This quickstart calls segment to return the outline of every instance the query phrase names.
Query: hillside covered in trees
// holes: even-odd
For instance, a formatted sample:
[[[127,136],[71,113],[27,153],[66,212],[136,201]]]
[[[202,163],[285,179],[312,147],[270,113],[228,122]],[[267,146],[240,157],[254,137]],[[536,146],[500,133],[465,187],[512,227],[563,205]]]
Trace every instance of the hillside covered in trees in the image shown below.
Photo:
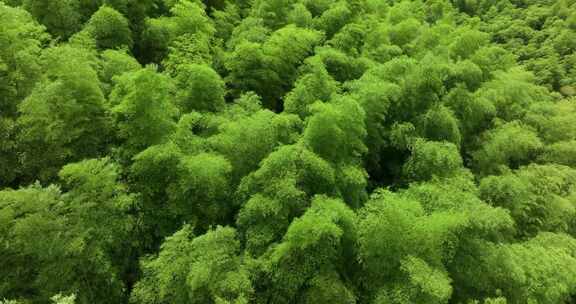
[[[7,304],[325,304],[576,304],[576,0],[0,0],[0,303]]]

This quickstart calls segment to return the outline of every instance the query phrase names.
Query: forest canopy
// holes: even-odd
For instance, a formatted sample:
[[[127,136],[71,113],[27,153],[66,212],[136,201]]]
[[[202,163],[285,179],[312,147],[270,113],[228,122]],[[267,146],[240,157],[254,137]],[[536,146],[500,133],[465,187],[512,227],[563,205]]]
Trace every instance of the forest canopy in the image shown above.
[[[0,304],[284,304],[576,304],[576,0],[0,0]]]

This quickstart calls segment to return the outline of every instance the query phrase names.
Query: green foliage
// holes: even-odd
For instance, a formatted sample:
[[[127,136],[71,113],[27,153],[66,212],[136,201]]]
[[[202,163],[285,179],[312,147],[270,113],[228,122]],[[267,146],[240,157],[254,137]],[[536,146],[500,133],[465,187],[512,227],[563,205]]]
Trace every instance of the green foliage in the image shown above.
[[[315,56],[310,59],[317,58],[325,65],[327,70],[334,79],[341,82],[357,79],[366,71],[368,63],[365,58],[354,58],[339,50],[328,47],[317,47]]]
[[[489,99],[475,96],[464,87],[458,86],[450,91],[447,95],[444,96],[444,103],[451,109],[458,120],[462,139],[468,143],[476,136],[484,130],[488,129],[491,125],[492,120],[496,115],[496,109],[494,105]]]
[[[280,82],[280,78],[274,71],[270,69],[267,61],[267,57],[263,52],[261,43],[242,41],[236,45],[233,52],[229,54],[226,60],[225,65],[230,74],[227,79],[227,83],[229,83],[233,90],[238,94],[243,91],[253,91],[266,99],[272,90],[273,85],[275,90],[279,90],[275,87]],[[263,103],[269,107],[271,101]],[[267,87],[268,83],[271,87]]]
[[[301,29],[293,26],[287,26],[273,33],[263,46],[263,51],[270,57],[269,61],[272,68],[276,73],[284,78],[284,83],[292,83],[295,79],[296,73],[296,69],[301,61],[311,54],[313,48],[322,42],[323,36],[321,32]]]
[[[477,65],[481,68],[484,74],[484,79],[490,79],[495,72],[501,71],[505,71],[514,66],[515,61],[515,57],[507,50],[497,46],[486,46],[476,51],[472,57],[471,56],[471,61]]]
[[[117,126],[118,137],[124,141],[123,148],[128,155],[132,155],[150,146],[164,142],[175,128],[175,118],[178,112],[176,107],[171,100],[173,85],[171,79],[155,71],[154,67],[149,67],[137,71],[124,74],[117,78],[115,86],[111,94],[110,100],[112,113]]]
[[[117,301],[121,299],[123,284],[120,278],[130,265],[125,261],[132,251],[130,236],[134,223],[128,213],[131,207],[133,199],[118,180],[118,166],[105,159],[100,160],[91,160],[65,166],[60,174],[63,185],[68,191],[63,193],[56,185],[44,188],[37,184],[18,190],[6,190],[0,192],[0,216],[2,220],[2,276],[10,279],[1,285],[0,291],[3,295],[16,297],[28,292],[35,295],[34,300],[39,301],[59,292],[76,293],[80,303],[104,301]]]
[[[228,80],[234,88],[244,91],[253,91],[263,97],[264,105],[272,109],[280,109],[281,105],[277,101],[286,93],[296,79],[298,66],[306,57],[312,53],[314,47],[322,41],[322,33],[317,31],[303,29],[290,25],[275,31],[263,44],[245,41],[237,45],[226,61],[226,66],[230,73]]]
[[[50,37],[45,33],[45,29],[36,22],[29,13],[21,9],[10,7],[0,2],[0,34],[3,42],[0,47],[0,110],[3,117],[13,117],[16,113],[17,104],[28,95],[41,75],[41,70],[40,61],[38,57],[41,51],[42,44]]]
[[[166,56],[169,47],[182,35],[191,35],[195,34],[206,35],[209,37],[213,36],[216,31],[212,22],[207,16],[202,4],[198,1],[178,0],[170,9],[170,16],[163,16],[156,18],[146,19],[145,27],[142,33],[141,48],[146,49],[146,60],[158,62]]]
[[[247,303],[252,293],[252,287],[247,270],[239,256],[240,247],[234,228],[219,227],[195,238],[189,225],[185,225],[182,229],[166,239],[157,256],[143,259],[142,263],[143,273],[143,278],[135,287],[131,299],[135,303],[156,303],[160,302],[181,303]]]
[[[183,156],[177,146],[169,144],[153,146],[145,150],[134,156],[132,165],[130,169],[130,177],[134,184],[133,189],[141,194],[139,216],[142,222],[142,230],[147,231],[146,236],[140,241],[147,247],[156,245],[156,242],[176,231],[183,221],[181,212],[177,213],[168,208],[169,202],[168,197],[168,187],[178,181],[177,176],[177,170]]]
[[[316,194],[330,194],[335,193],[335,172],[329,163],[300,145],[286,145],[271,154],[263,160],[258,170],[244,177],[238,188],[238,195],[242,201],[246,201],[239,212],[237,222],[241,230],[245,234],[248,252],[255,254],[261,254],[271,242],[277,241],[281,238],[293,218],[303,213],[309,205],[308,199]]]
[[[395,287],[390,290],[386,290],[380,291],[374,303],[411,303],[412,301],[420,303],[446,303],[450,297],[452,292],[452,288],[450,284],[450,280],[444,272],[431,268],[427,263],[420,259],[411,256],[402,261],[401,269],[407,277],[407,282],[401,287]]]
[[[227,217],[230,207],[227,199],[230,193],[228,177],[231,171],[231,165],[224,157],[205,153],[184,158],[177,169],[178,181],[169,190],[168,196],[177,203],[174,212],[197,218],[196,220],[206,224],[218,222]]]
[[[259,169],[251,173],[244,178],[238,189],[240,195],[248,195],[262,191],[274,194],[274,189],[278,186],[282,186],[280,182],[286,180],[301,188],[304,193],[309,195],[320,194],[330,194],[333,189],[334,183],[334,173],[331,165],[318,156],[301,145],[297,144],[293,145],[285,145],[268,155],[261,163]],[[278,185],[275,185],[274,180],[279,181]]]
[[[482,148],[474,153],[474,159],[480,171],[486,174],[497,173],[508,168],[517,168],[521,165],[526,164],[533,160],[543,147],[543,145],[537,134],[530,128],[525,126],[517,121],[513,121],[492,130],[487,133],[484,145]]]
[[[496,73],[495,78],[491,81],[486,83],[477,93],[480,97],[490,99],[496,108],[497,116],[507,121],[517,119],[521,119],[525,114],[527,110],[534,102],[550,100],[550,97],[546,97],[546,92],[544,88],[536,86],[531,83],[531,74],[517,70],[512,70],[508,72],[502,72]]]
[[[305,214],[291,223],[281,243],[270,252],[264,259],[264,272],[270,272],[270,285],[262,296],[276,303],[288,303],[300,298],[307,301],[316,300],[323,302],[336,298],[337,303],[349,303],[353,301],[354,296],[351,290],[347,290],[338,271],[353,265],[353,252],[348,251],[347,246],[356,240],[355,214],[341,201],[322,196],[318,196],[313,199],[311,206]],[[326,281],[331,285],[315,286],[318,280]],[[311,284],[306,282],[312,280]],[[319,287],[324,289],[318,291]]]
[[[256,0],[252,5],[251,10],[256,17],[262,18],[265,22],[265,26],[274,30],[286,24],[286,21],[290,6],[297,1],[291,0],[273,0],[269,1],[263,0]]]
[[[115,0],[0,0],[0,304],[21,304],[300,303],[373,304],[572,304],[576,299],[576,1],[570,0]]]
[[[71,0],[56,1],[44,0],[22,0],[22,6],[40,23],[44,25],[51,34],[66,39],[78,30],[81,25],[81,18],[79,1]]]
[[[230,162],[222,156],[211,153],[201,153],[193,155],[184,154],[177,146],[171,143],[153,146],[136,155],[131,170],[131,177],[135,183],[135,189],[142,193],[141,210],[143,228],[151,234],[142,242],[148,246],[155,246],[157,241],[174,232],[185,222],[194,224],[197,228],[206,228],[215,222],[224,223],[230,221],[231,212],[235,206],[229,201],[232,193],[230,177],[232,169]]]
[[[50,299],[56,304],[74,304],[76,299],[76,296],[73,294],[69,296],[64,296],[60,294],[58,294],[54,296]]]
[[[302,76],[295,82],[295,86],[293,90],[287,94],[284,104],[285,111],[289,113],[294,113],[303,118],[307,117],[310,113],[310,107],[314,102],[319,101],[326,102],[331,99],[332,95],[339,92],[339,85],[328,73],[325,67],[319,63],[311,67],[312,71]]]
[[[482,179],[480,186],[481,197],[491,204],[503,207],[509,210],[518,227],[518,233],[523,236],[527,235],[532,236],[541,231],[571,232],[575,228],[572,218],[576,212],[572,187],[576,172],[571,168],[559,165],[530,165],[514,172],[499,176],[492,176]]]
[[[47,49],[42,58],[45,71],[43,78],[35,87],[31,93],[19,106],[19,116],[17,122],[21,130],[19,137],[23,149],[22,162],[24,172],[32,178],[38,178],[42,180],[50,180],[64,163],[88,157],[98,156],[101,152],[110,128],[106,114],[105,101],[96,72],[93,67],[91,54],[83,50],[65,46]]]
[[[541,156],[540,155],[540,160],[547,163],[554,163],[568,166],[572,167],[576,167],[576,141],[573,140],[569,141],[558,142],[553,144],[545,147],[543,152]]]
[[[10,7],[0,2],[0,40],[4,42],[0,44],[0,169],[0,186],[6,186],[19,176],[17,151],[18,147],[16,136],[17,131],[15,122],[19,103],[28,96],[41,76],[41,62],[39,58],[42,45],[49,37],[45,32],[45,28],[37,24],[30,14],[23,9]]]
[[[134,58],[124,51],[120,50],[105,50],[100,53],[100,59],[98,73],[104,95],[108,97],[114,86],[113,78],[127,72],[133,72],[141,69],[141,65]]]
[[[185,67],[189,65],[209,65],[214,64],[217,56],[217,50],[211,43],[211,38],[203,33],[198,33],[194,34],[184,34],[174,39],[174,40],[168,48],[168,53],[162,63],[165,67],[167,72],[173,75],[180,73],[180,69],[186,69]]]
[[[110,7],[106,6],[102,6],[99,10],[95,12],[87,23],[84,29],[88,34],[94,38],[97,48],[102,49],[115,49],[124,47],[128,48],[132,47],[133,41],[131,36],[131,32],[128,21],[122,14]]]
[[[476,286],[480,289],[476,292],[484,292],[488,289],[497,288],[509,303],[533,302],[538,303],[560,303],[568,300],[573,288],[576,273],[574,267],[574,255],[568,248],[573,246],[573,239],[567,239],[561,235],[544,233],[534,238],[521,243],[499,245],[485,244],[475,255],[484,261],[481,266],[473,270],[480,282]],[[568,243],[558,244],[559,238],[564,239]],[[497,273],[488,270],[490,269],[498,269]],[[551,273],[559,274],[551,277]]]
[[[287,114],[278,115],[268,110],[262,110],[259,105],[254,113],[245,114],[223,123],[219,127],[219,133],[211,137],[208,141],[210,146],[230,160],[233,166],[234,181],[237,182],[243,177],[258,168],[260,162],[280,145],[293,143],[299,135],[302,123],[295,115]],[[245,96],[243,100],[238,100],[239,103],[256,96]]]
[[[547,102],[538,103],[531,107],[525,119],[526,123],[535,128],[538,132],[540,137],[547,143],[554,143],[560,141],[564,141],[576,139],[576,133],[570,124],[573,118],[576,114],[576,104],[571,100],[565,100],[555,103]]]
[[[431,109],[426,113],[423,116],[421,120],[421,128],[423,131],[423,136],[428,139],[438,141],[447,141],[459,146],[461,141],[461,136],[459,128],[459,121],[454,117],[455,115],[446,107],[440,106]]]
[[[366,152],[366,148],[363,142],[366,132],[363,123],[365,114],[361,107],[352,99],[339,97],[330,103],[316,103],[311,108],[312,114],[308,122],[302,138],[306,144],[314,152],[328,161],[335,163],[350,161]]]
[[[353,17],[353,12],[348,5],[347,1],[336,1],[330,8],[326,10],[319,16],[313,20],[313,24],[314,28],[321,30],[325,32],[327,37],[331,37],[341,29],[345,25],[351,21]]]
[[[418,138],[411,147],[411,154],[409,158],[406,162],[403,170],[406,177],[412,180],[427,180],[434,177],[447,177],[455,175],[462,167],[463,163],[457,147],[453,143],[426,141]]]
[[[406,197],[402,197],[382,189],[363,207],[359,214],[359,257],[363,272],[361,278],[367,291],[377,296],[377,303],[391,301],[395,303],[409,303],[415,301],[431,301],[435,303],[446,303],[451,294],[450,280],[442,269],[442,262],[450,262],[454,253],[450,250],[457,245],[459,233],[467,226],[467,219],[456,212],[444,211],[427,215],[419,202]],[[432,276],[438,279],[430,280],[424,280],[428,276]],[[432,267],[441,267],[436,270]]]
[[[188,113],[192,111],[207,111],[216,112],[222,110],[224,106],[225,87],[224,83],[218,74],[214,70],[207,66],[203,65],[183,65],[178,67],[176,78],[176,87],[179,92],[177,98],[183,113]]]
[[[462,59],[467,59],[471,57],[477,51],[484,46],[489,43],[489,34],[475,30],[468,30],[470,31],[465,31],[454,40],[450,47],[451,55],[454,57]]]

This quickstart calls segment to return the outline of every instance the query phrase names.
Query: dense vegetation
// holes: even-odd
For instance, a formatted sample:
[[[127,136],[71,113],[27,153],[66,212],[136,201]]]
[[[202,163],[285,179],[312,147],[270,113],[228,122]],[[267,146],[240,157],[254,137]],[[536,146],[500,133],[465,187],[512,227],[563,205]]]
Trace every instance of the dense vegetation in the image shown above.
[[[115,304],[271,303],[388,304],[576,304],[576,96],[576,1],[570,0],[77,0],[0,0],[0,303]]]

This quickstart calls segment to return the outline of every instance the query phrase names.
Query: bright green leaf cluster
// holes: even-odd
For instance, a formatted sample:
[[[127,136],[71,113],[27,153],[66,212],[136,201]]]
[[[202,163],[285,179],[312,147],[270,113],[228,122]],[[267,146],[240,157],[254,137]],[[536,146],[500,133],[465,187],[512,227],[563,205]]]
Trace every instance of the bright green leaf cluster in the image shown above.
[[[0,303],[5,304],[201,304],[323,304],[567,304],[576,302],[576,4],[574,0],[19,0],[0,0]]]

